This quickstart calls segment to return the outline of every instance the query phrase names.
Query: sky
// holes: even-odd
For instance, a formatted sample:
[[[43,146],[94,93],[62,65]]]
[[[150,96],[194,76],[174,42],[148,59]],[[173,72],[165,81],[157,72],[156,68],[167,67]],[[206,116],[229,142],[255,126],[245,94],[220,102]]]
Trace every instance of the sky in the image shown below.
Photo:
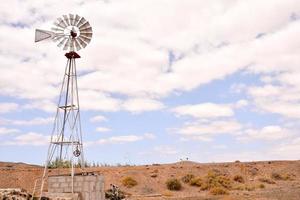
[[[50,30],[56,18],[64,14],[75,13],[86,18],[93,28],[93,37],[91,43],[84,49],[79,51],[81,58],[77,60],[78,79],[85,158],[90,162],[113,164],[143,164],[176,162],[185,158],[199,162],[209,162],[269,160],[292,160],[299,159],[300,145],[300,6],[300,0],[212,0],[208,1],[192,0],[87,0],[44,1],[36,0],[10,0],[8,4],[2,4],[0,8],[0,160],[41,164],[45,161],[61,83],[66,63],[65,52],[50,41],[34,43],[34,33],[36,28]]]

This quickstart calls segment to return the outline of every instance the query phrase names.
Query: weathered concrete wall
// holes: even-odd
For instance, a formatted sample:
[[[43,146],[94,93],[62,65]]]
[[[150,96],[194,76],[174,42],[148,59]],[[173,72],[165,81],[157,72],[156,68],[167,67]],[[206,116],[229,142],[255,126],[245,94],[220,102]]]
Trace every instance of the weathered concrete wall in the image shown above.
[[[90,175],[84,176],[80,175],[76,175],[75,177],[74,175],[74,192],[79,194],[80,199],[85,200],[105,200],[104,184],[104,180],[103,176],[97,175]],[[53,176],[48,178],[48,193],[71,193],[72,191],[72,177],[70,176]]]

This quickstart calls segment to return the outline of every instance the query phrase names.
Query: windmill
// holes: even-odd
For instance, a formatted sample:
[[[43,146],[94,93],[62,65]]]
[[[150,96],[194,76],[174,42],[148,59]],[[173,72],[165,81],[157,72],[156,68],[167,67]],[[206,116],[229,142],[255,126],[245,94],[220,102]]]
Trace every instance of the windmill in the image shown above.
[[[67,63],[65,69],[56,112],[50,143],[48,150],[44,173],[42,178],[41,189],[42,194],[45,179],[48,173],[48,166],[55,158],[55,162],[59,164],[64,164],[66,160],[71,162],[71,171],[72,179],[74,176],[74,167],[75,159],[77,159],[77,163],[80,163],[80,167],[84,168],[84,160],[81,125],[80,118],[80,112],[77,81],[76,63],[76,59],[81,57],[75,52],[86,47],[91,40],[93,32],[92,33],[92,28],[89,23],[85,18],[78,15],[69,14],[58,18],[54,23],[54,27],[51,28],[51,31],[36,29],[35,34],[35,42],[38,42],[46,40],[51,40],[57,43],[57,46],[66,51],[65,55],[67,59]]]

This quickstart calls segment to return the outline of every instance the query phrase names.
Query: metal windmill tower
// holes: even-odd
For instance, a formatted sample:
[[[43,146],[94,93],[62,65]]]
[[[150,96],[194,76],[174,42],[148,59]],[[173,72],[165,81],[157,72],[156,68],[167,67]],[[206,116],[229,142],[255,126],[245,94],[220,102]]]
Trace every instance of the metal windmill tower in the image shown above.
[[[76,159],[82,169],[84,166],[84,159],[80,115],[80,111],[77,82],[76,61],[80,56],[75,51],[85,48],[92,38],[92,28],[89,23],[85,18],[78,15],[68,14],[70,15],[64,15],[56,20],[50,31],[36,29],[35,34],[35,42],[46,40],[51,40],[57,43],[57,46],[63,48],[63,50],[68,51],[65,55],[67,59],[65,70],[56,112],[55,119],[46,161],[43,179],[47,176],[48,165],[56,158],[56,162],[61,164],[65,161],[70,161],[71,165],[71,175],[74,176],[74,164]]]

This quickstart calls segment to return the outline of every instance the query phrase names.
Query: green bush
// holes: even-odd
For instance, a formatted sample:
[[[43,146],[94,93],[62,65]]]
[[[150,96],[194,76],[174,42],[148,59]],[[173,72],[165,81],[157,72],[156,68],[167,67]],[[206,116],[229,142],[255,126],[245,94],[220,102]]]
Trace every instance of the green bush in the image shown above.
[[[175,178],[171,178],[173,179],[169,179],[166,181],[166,185],[169,190],[172,190],[177,191],[181,190],[182,186],[179,180]]]

